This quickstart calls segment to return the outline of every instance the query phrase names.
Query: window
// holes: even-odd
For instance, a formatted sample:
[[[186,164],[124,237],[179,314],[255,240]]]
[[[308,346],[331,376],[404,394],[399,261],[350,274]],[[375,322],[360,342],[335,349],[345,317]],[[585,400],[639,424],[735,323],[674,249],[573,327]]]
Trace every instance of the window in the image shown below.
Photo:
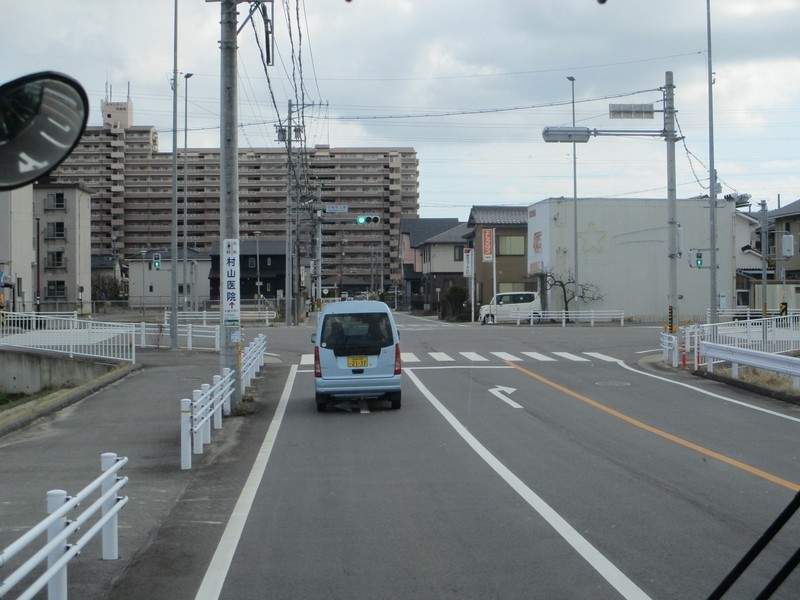
[[[514,235],[500,235],[498,240],[497,247],[498,245],[497,251],[498,255],[525,255],[525,243],[524,236]]]
[[[46,298],[66,298],[66,285],[64,281],[48,281],[46,289]]]
[[[255,257],[250,257],[248,260],[248,267],[251,269],[255,269],[257,266]]]
[[[56,192],[54,193],[47,193],[44,206],[45,210],[63,210],[66,208],[66,204],[64,194],[61,192]]]
[[[464,258],[464,246],[454,246],[454,261],[459,262],[463,262]]]
[[[65,239],[65,226],[63,222],[51,222],[47,224],[46,231],[45,235],[47,239]]]
[[[46,268],[65,268],[64,255],[63,251],[54,251],[52,252],[48,252],[46,258]]]

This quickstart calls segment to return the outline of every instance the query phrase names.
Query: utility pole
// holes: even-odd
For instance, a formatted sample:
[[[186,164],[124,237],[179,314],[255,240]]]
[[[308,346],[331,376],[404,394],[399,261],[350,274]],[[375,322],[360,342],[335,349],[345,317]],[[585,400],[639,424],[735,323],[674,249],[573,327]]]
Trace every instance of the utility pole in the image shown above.
[[[173,35],[174,39],[173,60],[173,120],[172,177],[172,204],[171,263],[171,291],[170,346],[171,350],[178,350],[177,313],[178,306],[177,283],[178,222],[178,177],[177,173],[178,161],[178,143],[177,120],[178,92],[178,68],[177,64],[178,58],[178,0],[174,0],[174,30]]]
[[[713,80],[711,34],[711,15],[710,0],[707,0],[707,27],[708,103],[709,139],[709,196],[710,218],[710,324],[718,323],[717,304],[717,264],[716,217],[717,175],[715,167],[714,148],[713,103]]]
[[[665,102],[664,118],[665,140],[667,144],[667,188],[668,210],[668,230],[669,242],[668,246],[669,264],[669,284],[668,301],[671,334],[678,321],[678,279],[677,275],[678,267],[678,235],[675,160],[675,145],[676,141],[675,120],[674,91],[673,75],[672,71],[667,71],[665,78],[665,90],[664,94]]]
[[[234,371],[234,391],[232,399],[232,409],[237,409],[241,401],[241,381],[238,354],[240,339],[240,325],[226,320],[224,311],[225,303],[225,291],[222,287],[224,266],[222,262],[224,240],[239,238],[238,154],[238,141],[236,124],[238,119],[237,62],[237,0],[221,0],[221,87],[220,91],[221,115],[220,145],[221,151],[220,184],[220,322],[223,329],[223,336],[220,352],[221,368],[228,368]]]
[[[292,100],[288,99],[288,106],[287,127],[285,132],[287,148],[287,181],[286,204],[286,256],[285,260],[286,264],[285,285],[284,295],[285,299],[285,324],[289,326],[293,325],[293,261],[294,256],[292,239],[293,237],[293,210],[292,195],[293,191],[292,180],[293,169],[292,144]]]

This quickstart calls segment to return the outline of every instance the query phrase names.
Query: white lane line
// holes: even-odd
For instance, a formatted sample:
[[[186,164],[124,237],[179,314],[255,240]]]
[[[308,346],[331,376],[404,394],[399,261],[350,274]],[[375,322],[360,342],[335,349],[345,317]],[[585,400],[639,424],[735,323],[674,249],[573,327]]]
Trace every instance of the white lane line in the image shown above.
[[[483,362],[488,361],[488,359],[475,352],[460,352],[460,354],[469,360],[476,362]]]
[[[618,360],[617,364],[626,370],[672,384],[687,388],[697,392],[729,403],[791,421],[800,423],[800,418],[795,417],[764,408],[705,390],[687,383],[677,381],[634,368],[626,364],[622,360]]]
[[[608,362],[618,362],[618,359],[605,355],[601,353],[593,352],[585,352],[586,355],[594,358]]]
[[[520,362],[522,359],[509,353],[503,352],[491,352],[491,354],[501,359],[502,360],[516,362]]]
[[[242,490],[194,600],[217,600],[220,594],[252,506],[253,502],[262,480],[281,425],[298,366],[292,365],[276,411],[246,482]]]
[[[441,362],[450,362],[455,360],[447,354],[442,352],[429,352],[428,354],[435,360]]]
[[[521,353],[525,355],[536,360],[545,362],[550,361],[556,361],[557,359],[538,352],[530,352],[526,351]]]
[[[649,596],[603,555],[550,506],[526,485],[480,443],[428,389],[411,370],[406,369],[405,373],[415,384],[420,391],[476,453],[556,531],[564,540],[626,599],[649,599]]]
[[[313,354],[302,354],[301,357],[299,365],[313,365]]]
[[[401,361],[402,363],[411,362],[420,362],[420,360],[414,353],[408,352],[401,352]]]
[[[567,352],[553,352],[553,354],[572,361],[579,362],[588,362],[589,359]]]

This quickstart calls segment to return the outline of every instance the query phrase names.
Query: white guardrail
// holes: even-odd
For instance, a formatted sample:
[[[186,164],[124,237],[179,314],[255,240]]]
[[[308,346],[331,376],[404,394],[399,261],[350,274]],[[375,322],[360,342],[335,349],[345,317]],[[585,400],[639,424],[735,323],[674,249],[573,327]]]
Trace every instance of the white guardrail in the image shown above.
[[[47,509],[50,514],[17,540],[0,552],[0,568],[4,567],[43,534],[47,533],[47,542],[0,581],[0,597],[4,596],[25,578],[32,574],[46,561],[46,569],[16,600],[29,600],[47,585],[48,600],[67,600],[67,565],[98,532],[102,532],[102,560],[115,560],[119,558],[118,545],[118,512],[128,503],[128,497],[119,497],[118,493],[128,482],[128,478],[116,476],[118,472],[129,460],[112,453],[103,453],[101,457],[101,469],[104,473],[74,496],[68,496],[66,491],[56,489],[47,492]],[[80,514],[68,520],[66,516],[100,487],[100,497]],[[70,542],[70,537],[79,530],[86,527],[99,510],[100,516],[79,539]]]
[[[0,316],[0,346],[28,348],[66,354],[71,358],[77,356],[134,363],[135,358],[134,330],[132,324],[101,322],[90,320],[78,319],[76,313],[24,313],[2,312]]]
[[[744,365],[792,376],[794,388],[800,387],[800,359],[786,354],[800,351],[800,315],[794,314],[786,316],[726,322],[714,324],[695,324],[681,328],[677,333],[661,332],[662,361],[676,367],[687,367],[687,361],[691,361],[695,371],[705,365],[709,373],[713,372],[715,362],[729,362],[732,366],[732,376],[738,379],[738,366]]]
[[[220,325],[190,323],[178,323],[177,332],[178,346],[191,350],[220,350]],[[138,346],[144,348],[169,348],[171,344],[170,329],[169,324],[159,323],[149,323],[143,322],[130,324],[135,328],[135,339]]]
[[[598,322],[612,322],[619,321],[620,326],[624,325],[624,310],[598,310],[578,311],[572,310],[568,311],[564,310],[559,310],[555,311],[520,311],[511,313],[508,320],[516,323],[517,327],[524,322],[528,322],[531,325],[542,322],[561,322],[561,326],[565,328],[568,323],[573,323],[588,322],[592,327]]]
[[[800,388],[800,358],[778,354],[774,354],[748,349],[705,342],[701,342],[700,353],[707,358],[707,373],[713,373],[715,361],[726,361],[731,363],[731,374],[734,379],[738,379],[738,365],[744,365],[788,375],[792,377],[793,390]]]
[[[204,445],[211,442],[212,424],[214,429],[222,429],[222,418],[231,414],[230,400],[234,390],[234,381],[235,371],[225,368],[222,375],[214,375],[212,384],[203,384],[199,390],[194,390],[192,399],[181,399],[181,470],[187,470],[192,468],[192,454],[203,454]],[[241,390],[245,389],[264,364],[264,354],[266,350],[266,337],[262,334],[253,340],[243,352],[240,373]]]

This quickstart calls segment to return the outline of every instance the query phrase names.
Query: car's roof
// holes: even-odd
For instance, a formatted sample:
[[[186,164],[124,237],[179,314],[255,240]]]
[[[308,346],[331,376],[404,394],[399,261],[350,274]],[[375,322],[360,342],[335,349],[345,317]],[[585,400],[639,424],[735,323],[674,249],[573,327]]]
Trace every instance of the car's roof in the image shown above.
[[[391,313],[388,305],[383,302],[372,300],[356,300],[352,301],[347,301],[335,302],[327,304],[324,309],[323,314],[342,314],[365,313],[373,313],[378,312]]]

